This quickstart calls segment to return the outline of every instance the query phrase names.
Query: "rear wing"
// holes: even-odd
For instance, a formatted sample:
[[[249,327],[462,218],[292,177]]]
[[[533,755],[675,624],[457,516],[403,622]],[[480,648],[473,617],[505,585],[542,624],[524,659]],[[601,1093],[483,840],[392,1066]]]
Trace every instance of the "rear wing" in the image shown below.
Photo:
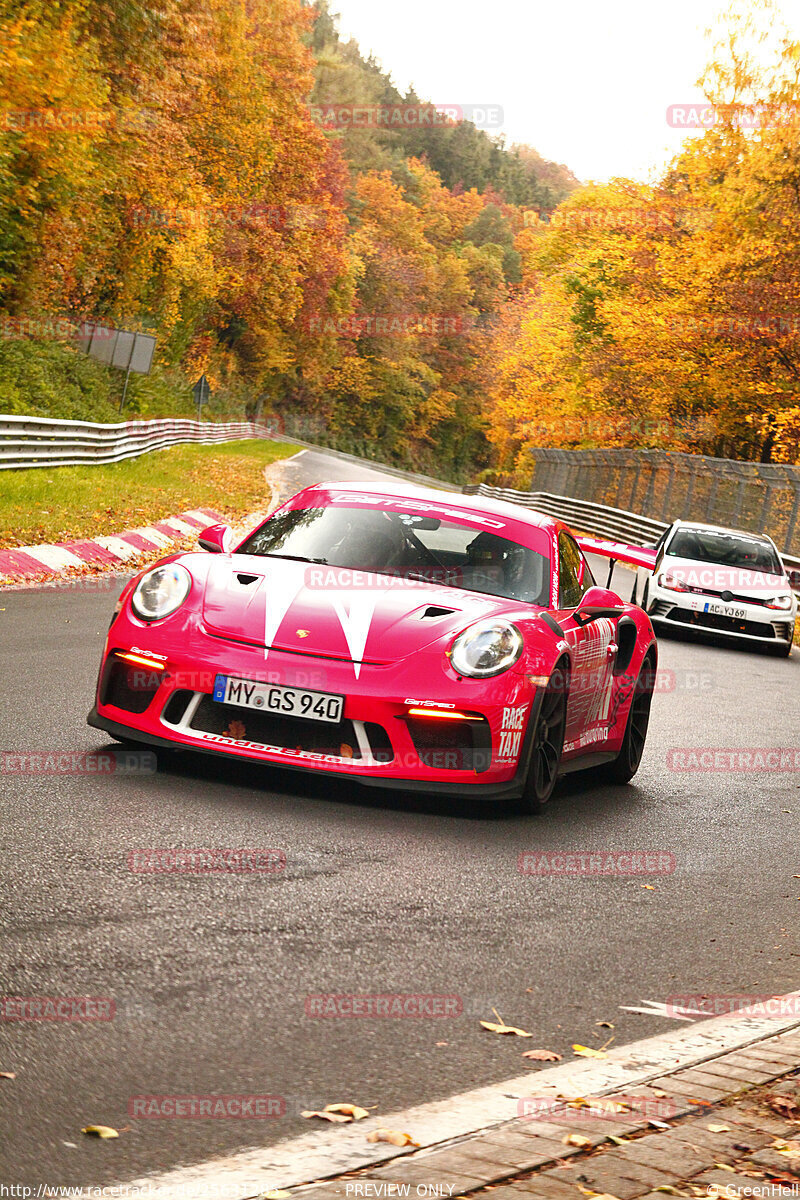
[[[613,564],[618,561],[628,563],[635,566],[647,568],[652,571],[655,567],[657,553],[655,549],[630,545],[576,534],[575,539],[581,549],[585,552],[594,553],[612,560],[611,567],[613,571]]]
[[[609,559],[609,569],[606,587],[610,588],[612,584],[614,568],[617,562],[621,561],[638,567],[642,567],[654,571],[657,555],[656,549],[635,546],[582,535],[575,535],[575,539],[582,551],[597,554]],[[632,595],[635,597],[636,591],[635,583]]]

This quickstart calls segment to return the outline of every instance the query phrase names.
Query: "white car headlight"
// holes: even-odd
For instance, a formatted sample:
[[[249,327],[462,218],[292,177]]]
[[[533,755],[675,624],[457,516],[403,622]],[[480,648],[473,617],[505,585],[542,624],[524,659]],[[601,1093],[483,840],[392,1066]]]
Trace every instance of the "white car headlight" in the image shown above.
[[[765,601],[766,607],[773,609],[785,611],[789,611],[792,606],[792,597],[791,593],[783,593],[770,598]]]
[[[449,654],[453,668],[460,675],[477,678],[485,678],[500,674],[513,666],[521,656],[524,646],[523,636],[515,625],[501,619],[485,619],[470,626],[457,637]]]
[[[192,577],[185,567],[174,563],[156,567],[146,573],[139,582],[131,597],[131,605],[137,616],[146,621],[159,620],[175,612],[186,600],[192,585]]]
[[[682,592],[687,592],[691,589],[681,580],[668,572],[659,575],[657,580],[658,586],[671,590]]]

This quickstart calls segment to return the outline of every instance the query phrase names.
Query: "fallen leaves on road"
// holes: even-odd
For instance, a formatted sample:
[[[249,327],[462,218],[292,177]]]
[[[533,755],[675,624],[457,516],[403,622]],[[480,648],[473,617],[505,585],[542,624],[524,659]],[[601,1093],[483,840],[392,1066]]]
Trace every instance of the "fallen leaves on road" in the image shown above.
[[[792,1157],[796,1157],[800,1156],[800,1142],[788,1141],[777,1137],[771,1144],[771,1147],[780,1153]]]
[[[800,1120],[800,1104],[795,1100],[788,1096],[774,1095],[767,1095],[765,1099],[766,1104],[774,1111],[792,1121],[796,1121]]]
[[[562,1144],[582,1148],[591,1148],[593,1143],[590,1139],[585,1137],[582,1135],[572,1133],[562,1138]]]
[[[711,1124],[706,1127],[710,1131],[716,1133],[730,1132],[730,1127],[724,1124]]]
[[[350,1117],[354,1120],[360,1120],[369,1116],[369,1110],[362,1107],[350,1104],[330,1104],[325,1106],[325,1111],[335,1113],[339,1113]]]
[[[242,740],[245,738],[246,730],[244,723],[238,720],[232,720],[225,731],[225,735],[236,740]]]
[[[118,1131],[114,1128],[102,1125],[90,1125],[82,1128],[81,1132],[86,1135],[95,1136],[102,1139],[110,1139],[119,1137]]]
[[[16,1078],[16,1073],[12,1072],[0,1071],[0,1078],[10,1079],[12,1080]]]
[[[507,1025],[499,1014],[495,1008],[491,1010],[497,1018],[497,1023],[494,1023],[481,1020],[479,1025],[491,1032],[504,1035],[515,1035],[521,1037],[532,1037],[532,1034],[519,1028]]]
[[[582,1057],[603,1059],[608,1057],[604,1050],[591,1048],[578,1044],[573,1044],[572,1048],[575,1054]]]
[[[379,1128],[368,1135],[366,1140],[370,1143],[384,1142],[399,1147],[410,1145],[417,1147],[421,1144],[414,1141],[409,1134],[398,1131]]]
[[[548,1062],[557,1062],[562,1060],[562,1055],[543,1049],[531,1050],[522,1053],[522,1057],[530,1060]]]
[[[317,1118],[335,1123],[350,1123],[353,1119],[345,1115],[321,1110],[305,1110],[300,1113],[302,1117],[308,1119]]]
[[[363,1119],[369,1116],[369,1110],[350,1104],[329,1104],[322,1110],[306,1110],[301,1113],[302,1117],[307,1119],[316,1118],[327,1120],[334,1123],[347,1123]]]

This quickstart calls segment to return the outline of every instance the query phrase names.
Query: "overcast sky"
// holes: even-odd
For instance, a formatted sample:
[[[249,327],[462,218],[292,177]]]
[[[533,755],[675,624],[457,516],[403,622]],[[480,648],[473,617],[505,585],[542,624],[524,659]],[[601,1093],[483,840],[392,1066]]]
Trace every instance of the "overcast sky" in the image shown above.
[[[412,83],[421,97],[435,103],[488,104],[503,106],[503,131],[509,141],[528,142],[547,158],[566,163],[581,180],[603,180],[619,175],[646,180],[677,151],[684,134],[667,126],[667,106],[703,98],[695,84],[709,56],[705,31],[724,8],[723,0],[470,0],[408,0],[398,5],[380,0],[331,0],[331,10],[341,13],[341,34],[355,37],[365,55],[372,51],[402,92]],[[781,0],[783,18],[800,37],[800,0]]]

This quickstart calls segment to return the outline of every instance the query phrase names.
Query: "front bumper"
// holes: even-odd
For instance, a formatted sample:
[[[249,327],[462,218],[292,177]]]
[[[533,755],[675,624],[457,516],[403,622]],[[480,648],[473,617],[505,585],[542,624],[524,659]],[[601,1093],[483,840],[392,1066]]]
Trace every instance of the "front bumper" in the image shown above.
[[[374,786],[487,798],[512,799],[522,795],[530,741],[541,694],[520,671],[489,680],[459,680],[446,678],[437,655],[435,664],[416,657],[386,666],[364,665],[356,681],[352,663],[273,650],[265,659],[264,649],[208,636],[201,630],[188,631],[197,653],[182,646],[180,655],[149,637],[146,646],[166,659],[163,671],[153,673],[142,668],[143,687],[109,686],[110,672],[120,665],[114,651],[135,649],[133,641],[113,626],[100,675],[96,705],[88,717],[89,724],[116,737],[179,750],[191,750],[340,777]],[[345,703],[341,727],[306,721],[307,731],[290,722],[281,739],[263,735],[265,714],[212,702],[215,677],[220,674],[343,695]],[[408,707],[433,704],[478,715],[470,725],[471,747],[447,746],[446,731],[432,731],[433,746],[419,742],[433,722],[411,722]],[[519,738],[502,732],[512,710]],[[440,721],[440,726],[453,728],[456,742],[462,721]],[[434,665],[441,679],[434,688]]]
[[[677,593],[673,590],[655,587],[651,584],[648,598],[647,611],[654,626],[668,626],[675,629],[691,629],[721,637],[750,643],[780,645],[792,642],[795,620],[793,612],[778,610],[736,599],[729,602],[723,601],[718,596],[692,593]]]

